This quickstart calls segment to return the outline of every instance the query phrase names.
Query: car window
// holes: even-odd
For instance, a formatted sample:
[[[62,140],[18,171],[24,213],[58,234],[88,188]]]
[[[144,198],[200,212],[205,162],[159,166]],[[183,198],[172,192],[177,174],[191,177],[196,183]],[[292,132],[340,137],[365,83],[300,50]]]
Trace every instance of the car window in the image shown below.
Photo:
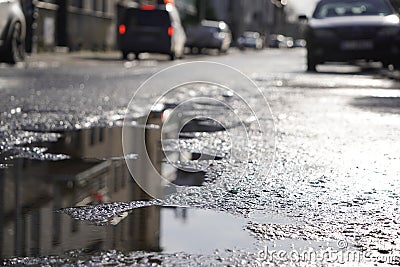
[[[320,2],[317,6],[313,16],[315,18],[322,18],[344,16],[349,16],[372,15],[384,16],[388,15],[393,14],[393,10],[385,1],[369,0],[358,0],[354,1],[324,1]]]
[[[128,13],[126,17],[125,17],[130,26],[153,26],[155,27],[164,26],[168,27],[171,23],[170,17],[168,12],[164,10],[149,10],[131,9]]]

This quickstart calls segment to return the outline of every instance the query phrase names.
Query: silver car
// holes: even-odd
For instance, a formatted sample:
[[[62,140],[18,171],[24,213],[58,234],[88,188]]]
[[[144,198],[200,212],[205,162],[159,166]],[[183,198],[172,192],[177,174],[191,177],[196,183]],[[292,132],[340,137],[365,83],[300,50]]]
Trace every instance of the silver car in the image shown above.
[[[208,49],[218,49],[221,53],[225,53],[229,49],[232,39],[231,31],[226,23],[222,21],[215,21],[203,20],[200,24],[196,25],[191,25],[186,27],[187,40],[186,41],[186,47],[189,47],[191,49],[196,48],[200,50],[204,48]]]
[[[0,0],[0,61],[5,62],[12,64],[19,62],[24,60],[25,52],[25,44],[26,24],[24,15],[22,11],[21,6],[18,0]]]

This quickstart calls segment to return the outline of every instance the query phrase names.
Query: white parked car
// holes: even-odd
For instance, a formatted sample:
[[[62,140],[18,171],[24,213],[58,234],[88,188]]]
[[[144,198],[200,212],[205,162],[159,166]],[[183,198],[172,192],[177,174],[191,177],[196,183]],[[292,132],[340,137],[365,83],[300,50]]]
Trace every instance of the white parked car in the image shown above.
[[[18,0],[0,0],[0,61],[5,62],[12,64],[19,62],[24,60],[25,52],[25,41],[26,27],[25,18],[20,4]]]

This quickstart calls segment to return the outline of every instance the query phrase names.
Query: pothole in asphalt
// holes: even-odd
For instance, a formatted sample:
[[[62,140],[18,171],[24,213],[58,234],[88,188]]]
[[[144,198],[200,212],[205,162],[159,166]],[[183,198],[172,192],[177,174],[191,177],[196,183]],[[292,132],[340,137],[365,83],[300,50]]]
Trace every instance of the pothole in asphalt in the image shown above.
[[[179,186],[201,186],[204,182],[204,172],[200,171],[187,172],[179,169],[168,169],[170,163],[162,160],[166,152],[161,150],[160,127],[143,127],[147,125],[160,125],[161,117],[153,117],[148,121],[138,122],[127,128],[134,142],[144,142],[146,151],[141,151],[142,146],[135,146],[131,152],[124,153],[121,140],[123,128],[118,126],[106,128],[102,127],[58,132],[53,134],[58,138],[45,139],[40,143],[28,144],[20,148],[27,153],[9,153],[0,171],[0,194],[4,201],[0,207],[0,223],[4,234],[0,236],[2,248],[0,257],[50,255],[59,255],[68,249],[84,248],[90,251],[105,249],[168,251],[199,251],[210,239],[221,240],[215,247],[204,247],[208,252],[220,245],[231,245],[235,236],[239,236],[239,241],[249,245],[252,238],[242,228],[244,221],[231,215],[197,209],[189,210],[182,208],[164,208],[152,205],[148,207],[135,209],[131,212],[124,211],[107,220],[115,226],[101,226],[91,225],[79,220],[73,220],[58,210],[67,207],[81,207],[120,201],[127,203],[131,201],[152,201],[151,197],[132,179],[132,174],[147,178],[149,165],[143,164],[144,154],[149,154],[157,169]],[[231,238],[218,237],[218,228],[223,233],[224,224],[232,227]],[[184,152],[191,159],[197,159],[197,154],[188,149],[178,155],[178,160]],[[132,163],[135,168],[131,175],[124,161]],[[49,156],[65,155],[57,160]],[[15,240],[14,244],[3,246],[10,240]],[[214,230],[206,230],[211,224]],[[31,156],[31,154],[44,155],[48,156]],[[208,234],[209,240],[203,239]],[[180,231],[174,225],[179,225]],[[147,138],[140,138],[144,134]]]
[[[15,241],[0,253],[3,258],[17,256],[61,255],[67,250],[82,249],[90,254],[111,249],[123,251],[137,251],[201,253],[211,253],[217,249],[252,247],[255,240],[244,228],[247,220],[232,214],[242,214],[239,207],[235,213],[236,205],[243,205],[246,210],[254,203],[263,205],[250,191],[235,185],[242,178],[231,170],[242,169],[240,163],[230,164],[222,160],[230,153],[231,145],[227,140],[225,129],[215,120],[197,117],[181,128],[178,120],[169,125],[173,128],[163,127],[164,111],[151,113],[149,117],[129,118],[128,125],[112,123],[107,127],[94,127],[75,130],[55,130],[53,139],[40,139],[40,144],[35,141],[20,144],[26,150],[49,155],[65,155],[65,158],[51,161],[46,157],[34,158],[16,152],[13,158],[1,163],[6,169],[0,169],[0,194],[7,204],[0,207],[0,223],[5,234],[0,236],[2,248],[12,240]],[[151,192],[145,191],[133,178],[140,177],[141,181],[150,181],[153,169],[177,186],[177,192],[164,202],[153,198]],[[209,166],[218,161],[211,184],[206,181],[204,166]],[[177,129],[181,129],[176,136],[172,136],[170,146],[162,147],[162,129],[166,135]],[[212,112],[218,118],[224,118],[219,106],[213,106]],[[151,190],[164,191],[166,184],[153,184]],[[224,177],[231,175],[230,181],[217,181],[216,176]],[[201,111],[208,108],[204,103],[196,103]],[[121,138],[123,134],[129,141],[124,148]],[[244,196],[254,200],[238,202]],[[234,121],[226,128],[233,128],[238,126]],[[178,168],[173,168],[173,163],[179,163]],[[172,160],[165,157],[173,154]]]

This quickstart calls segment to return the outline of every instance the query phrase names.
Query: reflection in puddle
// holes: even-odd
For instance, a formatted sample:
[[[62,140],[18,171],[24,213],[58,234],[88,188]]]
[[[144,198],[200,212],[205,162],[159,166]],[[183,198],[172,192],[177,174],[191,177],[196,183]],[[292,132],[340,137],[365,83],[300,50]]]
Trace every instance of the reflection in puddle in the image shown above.
[[[140,189],[133,183],[123,161],[108,160],[104,161],[94,160],[84,160],[73,158],[73,159],[56,162],[38,161],[23,159],[18,159],[13,162],[13,167],[2,171],[0,179],[0,245],[1,257],[20,256],[30,255],[35,256],[49,253],[58,254],[72,247],[95,246],[95,240],[101,239],[102,233],[93,233],[76,221],[61,213],[56,211],[64,207],[90,205],[118,201],[127,201],[146,197]]]
[[[130,213],[121,214],[119,222],[112,224],[100,226],[72,219],[67,215],[53,211],[53,205],[46,205],[38,209],[33,209],[21,216],[19,221],[6,221],[3,230],[3,245],[1,258],[8,258],[15,255],[26,256],[64,255],[69,250],[79,250],[89,255],[103,251],[116,250],[123,252],[140,251],[173,253],[184,251],[190,253],[211,253],[218,248],[231,247],[246,248],[253,246],[254,239],[246,232],[242,228],[246,220],[227,214],[204,210],[153,206],[135,209]],[[19,224],[19,230],[15,229],[15,224]]]
[[[121,251],[161,251],[172,252],[185,251],[196,252],[211,251],[218,247],[251,244],[251,237],[242,230],[245,221],[231,215],[208,211],[179,208],[163,208],[159,206],[152,206],[135,209],[130,212],[123,212],[110,219],[110,224],[101,226],[73,219],[66,214],[55,211],[63,207],[87,205],[109,202],[146,198],[146,194],[133,183],[124,165],[117,161],[92,162],[72,160],[48,163],[19,160],[15,163],[20,169],[13,169],[13,176],[8,174],[2,177],[1,193],[3,200],[1,204],[0,229],[1,258],[16,256],[62,255],[68,250],[83,249],[85,253],[90,253],[113,249]],[[230,230],[224,231],[227,226]]]
[[[210,253],[216,249],[251,247],[254,240],[243,228],[246,223],[243,218],[210,210],[217,210],[223,203],[236,209],[236,205],[264,204],[258,201],[250,191],[235,188],[245,170],[251,173],[249,180],[255,175],[255,171],[244,169],[243,165],[248,167],[254,164],[247,159],[248,136],[235,129],[242,125],[238,118],[230,120],[224,127],[218,121],[225,121],[224,111],[228,108],[215,101],[210,112],[218,119],[210,120],[204,118],[205,103],[196,103],[183,108],[190,110],[190,116],[172,116],[168,118],[165,113],[168,109],[153,111],[146,117],[125,116],[123,128],[120,120],[108,127],[96,127],[88,129],[68,130],[56,132],[58,140],[44,140],[38,144],[27,145],[26,148],[45,147],[48,155],[67,155],[63,160],[55,161],[33,159],[29,157],[15,158],[6,162],[10,168],[0,169],[0,257],[62,255],[69,250],[81,249],[90,255],[106,250],[163,252]],[[215,169],[215,174],[224,178],[220,183],[215,177],[205,176],[209,166]],[[196,206],[204,209],[170,208],[172,206]],[[161,198],[166,194],[180,198],[166,198],[164,202],[153,197]],[[252,200],[238,202],[238,195]],[[259,140],[255,138],[251,143],[260,146]],[[253,121],[246,118],[242,119],[246,125]],[[225,131],[230,131],[231,141]],[[230,156],[230,162],[225,158]]]
[[[246,222],[245,218],[236,217],[232,215],[224,213],[207,210],[179,208],[163,208],[161,211],[162,224],[161,229],[161,245],[164,252],[171,253],[184,251],[188,253],[212,253],[216,250],[222,248],[241,248],[241,249],[253,247],[254,239],[246,232],[242,230]]]
[[[161,117],[150,116],[146,122],[142,118],[125,129],[132,140],[132,151],[123,151],[121,139],[123,128],[119,127],[84,129],[56,133],[60,136],[57,142],[44,142],[38,145],[47,148],[45,152],[54,155],[68,155],[62,160],[56,161],[15,158],[7,161],[7,168],[0,168],[0,258],[8,258],[14,256],[62,255],[66,250],[81,249],[88,253],[111,249],[126,251],[167,251],[184,250],[199,251],[212,248],[201,241],[207,231],[207,225],[214,222],[213,231],[219,226],[221,231],[224,225],[230,225],[235,236],[246,236],[250,243],[251,237],[242,230],[243,222],[229,215],[207,211],[165,208],[155,205],[117,213],[116,216],[108,218],[108,224],[101,226],[73,219],[59,210],[65,208],[110,203],[136,201],[142,200],[147,201],[153,199],[137,185],[127,167],[132,167],[133,174],[143,180],[149,180],[150,171],[143,153],[148,153],[153,168],[169,177],[176,184],[182,186],[201,186],[204,181],[204,172],[187,172],[173,168],[165,161],[160,142],[161,132],[160,127],[137,127],[137,125],[161,125]],[[182,153],[190,160],[197,157],[188,152],[173,152],[179,161]],[[162,190],[162,184],[152,184],[152,190]],[[226,239],[221,236],[225,243],[215,243],[230,245],[233,239]],[[209,238],[217,237],[215,232],[210,232]],[[181,216],[176,217],[174,212],[179,210]],[[182,218],[187,219],[182,227]]]

